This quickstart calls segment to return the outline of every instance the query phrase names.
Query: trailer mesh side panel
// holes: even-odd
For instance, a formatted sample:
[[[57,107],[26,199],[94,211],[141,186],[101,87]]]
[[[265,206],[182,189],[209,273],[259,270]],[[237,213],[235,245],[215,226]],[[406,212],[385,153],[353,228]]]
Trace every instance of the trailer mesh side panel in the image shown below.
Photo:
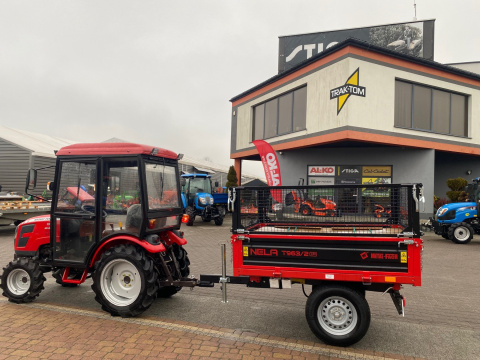
[[[257,233],[293,233],[338,234],[378,236],[395,236],[406,231],[419,233],[418,224],[418,208],[419,186],[411,185],[384,184],[376,185],[297,186],[293,187],[240,187],[230,191],[235,191],[234,214],[234,230],[243,229]]]

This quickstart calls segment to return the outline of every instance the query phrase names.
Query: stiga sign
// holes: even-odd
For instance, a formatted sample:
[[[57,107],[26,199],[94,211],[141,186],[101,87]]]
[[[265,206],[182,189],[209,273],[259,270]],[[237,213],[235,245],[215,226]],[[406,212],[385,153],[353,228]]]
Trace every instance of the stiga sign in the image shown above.
[[[435,20],[420,21],[391,24],[369,27],[357,28],[322,32],[284,36],[279,36],[279,51],[278,66],[279,74],[322,52],[332,46],[347,39],[352,38],[364,41],[377,46],[384,47],[405,54],[419,57],[434,61],[434,26]]]

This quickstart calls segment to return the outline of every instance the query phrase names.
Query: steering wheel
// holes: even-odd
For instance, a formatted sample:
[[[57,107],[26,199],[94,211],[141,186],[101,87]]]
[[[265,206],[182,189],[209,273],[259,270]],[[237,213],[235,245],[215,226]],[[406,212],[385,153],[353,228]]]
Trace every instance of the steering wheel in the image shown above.
[[[81,206],[81,210],[86,213],[94,216],[95,214],[95,208],[93,205],[83,204]],[[108,213],[104,210],[102,210],[102,218],[105,219],[108,215]]]

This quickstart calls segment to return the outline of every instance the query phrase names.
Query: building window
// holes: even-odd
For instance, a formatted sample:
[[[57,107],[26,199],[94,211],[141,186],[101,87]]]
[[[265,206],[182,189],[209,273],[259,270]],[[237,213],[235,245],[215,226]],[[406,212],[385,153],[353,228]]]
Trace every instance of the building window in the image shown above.
[[[409,129],[430,131],[435,133],[467,137],[468,135],[468,127],[467,96],[443,90],[397,80],[395,84],[395,126]]]
[[[253,110],[253,129],[252,136],[253,140],[270,138],[306,129],[306,98],[307,92],[305,86],[267,101],[254,107]]]

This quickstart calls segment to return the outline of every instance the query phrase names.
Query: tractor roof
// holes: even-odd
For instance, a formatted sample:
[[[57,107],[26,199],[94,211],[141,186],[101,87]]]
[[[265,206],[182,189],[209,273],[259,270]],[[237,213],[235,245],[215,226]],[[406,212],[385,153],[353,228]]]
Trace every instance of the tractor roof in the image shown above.
[[[211,176],[212,175],[204,174],[183,174],[180,176],[185,177],[195,177],[210,178]]]
[[[137,155],[141,154],[173,159],[177,159],[177,154],[168,150],[156,147],[145,145],[130,143],[81,143],[63,147],[55,154],[58,156],[67,155],[71,156],[78,155],[76,156],[86,155],[90,156],[95,155]]]

